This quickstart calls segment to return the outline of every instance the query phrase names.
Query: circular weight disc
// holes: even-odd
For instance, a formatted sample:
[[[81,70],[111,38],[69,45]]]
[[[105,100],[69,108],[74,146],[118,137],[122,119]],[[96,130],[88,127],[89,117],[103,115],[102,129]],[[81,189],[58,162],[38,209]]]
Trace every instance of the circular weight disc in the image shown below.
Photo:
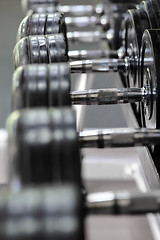
[[[114,38],[110,43],[112,49],[118,49],[122,46],[122,42],[120,34],[121,34],[121,26],[124,19],[125,14],[128,10],[129,9],[134,9],[135,7],[135,3],[134,5],[131,1],[127,1],[127,4],[125,1],[124,3],[120,2],[112,2],[110,7],[110,11],[107,10],[109,17],[110,15],[111,21],[111,28],[115,29],[114,30]],[[107,6],[108,8],[108,5]]]
[[[57,12],[55,13],[50,14],[46,13],[32,13],[25,17],[22,21],[19,27],[17,35],[17,41],[18,41],[24,37],[32,35],[41,35],[56,34],[61,33],[64,35],[66,42],[67,40],[67,38],[66,31],[67,33],[65,21],[64,17],[62,13]]]
[[[128,76],[128,87],[137,87],[138,85],[138,74],[139,68],[138,70],[139,62],[140,51],[141,43],[141,39],[144,31],[149,25],[148,19],[146,14],[144,11],[136,10],[129,10],[125,21],[125,30],[126,28],[125,37],[125,42],[124,40],[125,45],[126,57],[127,55],[130,59],[130,63],[131,65],[130,70]]]
[[[50,63],[63,62],[67,62],[68,60],[68,51],[63,34],[52,34],[54,35],[43,36],[45,35],[30,36],[22,39],[16,44],[13,55],[14,56],[14,60],[15,68],[19,67],[20,66],[28,64],[41,63],[46,63],[46,64]]]
[[[71,78],[70,71],[70,67],[68,63],[59,63],[57,64],[49,64],[51,65],[39,64],[28,65],[18,68],[15,72],[13,76],[12,89],[12,111],[21,109],[26,108],[45,107],[66,106],[71,106],[70,89],[70,82]]]
[[[65,19],[63,14],[59,12],[58,12],[51,14],[47,14],[46,27],[45,34],[48,35],[46,34],[62,33],[63,33],[65,37],[66,36],[66,32],[67,32],[66,28]]]
[[[67,63],[60,63],[56,64],[52,64],[48,65],[48,89],[49,105],[52,106],[70,106],[71,104],[70,92],[71,80],[70,65]]]
[[[152,29],[157,29],[158,27],[157,21],[155,15],[154,11],[153,10],[152,3],[149,1],[143,1],[141,4],[142,10],[143,8],[146,12],[149,20],[151,30]]]
[[[150,0],[151,3],[153,7],[153,12],[154,10],[155,17],[157,24],[158,28],[160,28],[160,7],[157,1],[158,0]]]
[[[29,36],[28,38],[30,49],[30,53],[31,59],[30,57],[31,62],[30,62],[31,64],[36,63],[40,63],[40,51],[39,44],[39,40],[37,36]]]
[[[151,93],[151,96],[141,103],[141,107],[142,107],[141,111],[143,123],[143,126],[149,128],[159,128],[160,126],[159,105],[160,100],[159,97],[160,77],[159,59],[160,53],[160,32],[156,30],[147,30],[149,31],[145,31],[142,42],[141,57],[141,79],[140,86],[142,87],[146,87],[147,91]],[[156,99],[154,93],[156,93]]]
[[[39,53],[39,63],[49,63],[49,59],[47,46],[46,37],[41,35],[39,36],[38,37]]]
[[[52,34],[54,35],[50,35],[46,36],[46,39],[48,51],[49,63],[61,62],[65,62],[68,61],[68,51],[67,46],[65,42],[65,38],[64,38],[63,34]]]
[[[7,122],[7,128],[9,133],[10,151],[10,157],[13,182],[18,180],[23,184],[41,184],[57,182],[70,182],[81,185],[81,172],[80,153],[78,141],[78,137],[76,131],[76,117],[74,111],[69,108],[55,108],[50,110],[44,109],[25,110],[20,112],[14,112],[9,118]]]
[[[14,240],[12,239],[21,240],[23,239],[28,240],[33,240],[37,239],[42,240],[46,239],[63,240],[65,239],[68,240],[74,239],[79,240],[84,240],[84,218],[83,214],[84,206],[83,198],[79,188],[74,185],[58,185],[38,187],[37,186],[28,188],[24,188],[19,191],[12,192],[6,189],[1,189],[0,205],[1,225],[0,234],[0,238],[4,240]]]

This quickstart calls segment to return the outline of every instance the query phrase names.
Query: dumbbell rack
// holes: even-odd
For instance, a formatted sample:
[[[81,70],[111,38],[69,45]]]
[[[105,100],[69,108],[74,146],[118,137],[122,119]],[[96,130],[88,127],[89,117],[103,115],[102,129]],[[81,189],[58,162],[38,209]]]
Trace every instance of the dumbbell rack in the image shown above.
[[[123,173],[116,173],[114,177],[123,179],[129,178],[134,179],[139,189],[144,192],[148,192],[155,189],[159,189],[160,185],[160,179],[155,165],[152,157],[148,148],[146,147],[137,147],[136,150],[139,158],[138,162],[136,158],[135,164],[132,162],[125,165],[122,162],[122,166],[116,165],[116,162],[111,169],[108,165],[109,171],[107,168],[107,163],[102,164],[101,169],[104,167],[106,175],[106,179],[108,174],[111,178],[110,171],[114,171],[114,167],[118,169],[119,168],[118,172],[122,171],[122,167],[125,172],[125,177]],[[120,107],[122,110],[128,127],[139,128],[139,125],[133,109],[130,104],[125,105],[121,105]],[[153,239],[158,240],[160,237],[160,214],[148,214],[147,218],[153,235]],[[98,163],[92,169],[92,162],[87,167],[87,171],[84,170],[86,179],[89,174],[92,180],[96,175],[95,173],[96,169],[100,169],[101,163]],[[85,114],[86,107],[82,107],[81,112],[79,119],[77,119],[78,123],[82,123],[84,118]],[[117,76],[116,81],[116,87],[125,87],[119,76]],[[89,151],[85,151],[84,155],[86,160],[91,158],[94,154]],[[95,77],[91,74],[90,77],[94,79],[91,80],[91,85],[89,86],[83,84],[84,89],[90,89]],[[89,168],[93,170],[93,174],[90,175]],[[99,159],[102,155],[98,152]],[[101,177],[105,177],[104,171]],[[83,128],[83,123],[79,129]],[[84,169],[86,166],[84,162]],[[90,74],[86,74],[87,77]],[[110,48],[107,46],[108,50]],[[83,90],[81,87],[79,89]],[[75,105],[75,110],[77,107]],[[106,43],[104,46],[106,47]],[[100,43],[103,44],[105,43]]]
[[[128,172],[129,169],[129,173],[130,177],[134,179],[139,189],[144,192],[148,192],[155,189],[159,189],[160,185],[160,179],[155,165],[152,157],[148,148],[146,147],[137,147],[136,150],[137,151],[140,162],[136,160],[136,166],[132,163],[127,166],[126,166],[122,164],[124,169],[127,167],[126,177],[122,176],[124,174],[117,174],[121,176],[115,176],[117,177],[124,178],[122,177],[127,178]],[[128,127],[139,128],[139,125],[133,109],[130,104],[126,104],[128,105],[122,105],[120,106],[123,112]],[[148,214],[147,218],[153,235],[153,239],[157,240],[160,239],[160,215],[158,214]],[[118,79],[120,77],[117,77],[117,81],[116,84],[120,83],[118,84],[120,85],[115,87],[125,87],[122,81]],[[110,174],[110,169],[109,167],[108,174],[109,176]],[[95,169],[98,168],[98,163],[96,167],[95,165]],[[115,163],[115,168],[117,167],[118,168]],[[107,171],[107,167],[104,169]],[[122,172],[122,169],[118,170]],[[103,169],[103,164],[102,167]],[[106,174],[107,177],[107,172]]]
[[[159,188],[160,183],[159,181],[159,177],[157,173],[156,168],[153,162],[153,160],[149,152],[148,148],[144,147],[143,148],[137,148],[137,150],[138,150],[141,162],[141,167],[140,165],[138,169],[133,169],[135,178],[138,184],[139,184],[142,191],[147,191]],[[130,105],[127,106],[127,110],[126,112],[126,107],[122,106],[123,111],[126,116],[126,118],[128,126],[133,127],[138,127],[138,123],[137,121],[134,113],[133,110]],[[154,230],[156,228],[160,230],[160,220],[158,215],[150,215],[150,217],[152,225],[154,225]],[[87,76],[87,78],[91,77],[92,79],[92,75],[84,75],[85,76],[80,76],[85,78]],[[80,117],[77,122],[82,123],[82,119]],[[86,89],[88,84],[84,84],[84,89]],[[156,231],[156,236],[158,240],[159,238]],[[83,118],[82,116],[83,110],[80,115]],[[89,89],[91,87],[89,86],[88,86]],[[83,89],[80,86],[81,90]],[[79,128],[81,129],[80,125]],[[127,111],[127,116],[126,114]],[[87,79],[86,82],[87,83]],[[155,223],[156,221],[156,225]]]

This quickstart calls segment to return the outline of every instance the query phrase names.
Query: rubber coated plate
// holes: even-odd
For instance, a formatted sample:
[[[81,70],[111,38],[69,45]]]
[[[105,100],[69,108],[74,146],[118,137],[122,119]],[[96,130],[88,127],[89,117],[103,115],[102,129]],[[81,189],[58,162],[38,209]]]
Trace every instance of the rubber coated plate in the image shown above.
[[[60,62],[66,62],[68,59],[67,52],[67,48],[63,34],[53,34],[55,35],[50,35],[46,36],[47,45],[48,49],[49,63]]]
[[[80,151],[79,152],[78,137],[76,131],[76,117],[74,112],[69,108],[55,108],[50,110],[42,109],[27,110],[11,114],[7,122],[10,142],[12,146],[10,149],[11,151],[11,157],[13,178],[19,179],[24,184],[42,184],[56,182],[73,182],[76,184],[81,185]]]
[[[160,126],[159,105],[160,99],[159,95],[160,81],[160,70],[158,62],[159,62],[160,50],[160,32],[156,30],[149,30],[147,31],[146,31],[143,37],[142,48],[142,55],[141,60],[142,58],[141,69],[141,87],[148,86],[150,92],[153,93],[153,91],[157,93],[156,98],[156,100],[152,94],[151,96],[146,102],[142,103],[142,114],[143,126],[150,128],[159,128]]]
[[[40,52],[39,45],[38,36],[32,36],[28,37],[28,38],[30,49],[30,53],[31,57],[30,62],[31,64],[36,63],[40,63]]]
[[[148,17],[150,24],[150,28],[153,29],[157,29],[158,27],[157,20],[156,22],[155,14],[153,10],[152,3],[148,1],[143,1],[144,10],[145,10],[148,16]]]
[[[149,23],[147,15],[143,10],[129,10],[128,13],[128,15],[126,19],[126,54],[131,60],[131,67],[130,72],[128,78],[128,86],[131,87],[137,87],[138,85],[138,71],[139,59],[141,43],[141,40],[144,30],[149,27]]]
[[[59,63],[57,64],[52,64],[48,65],[48,83],[49,91],[48,93],[50,106],[67,106],[71,105],[70,90],[71,80],[70,67],[68,63]]]
[[[126,55],[129,56],[130,59],[132,59],[132,62],[136,62],[138,59],[139,54],[139,50],[140,46],[139,47],[140,41],[140,37],[142,34],[141,28],[140,19],[139,15],[136,10],[129,10],[125,21],[126,23],[126,28],[125,26],[126,31],[125,36],[125,43]],[[136,84],[138,78],[137,71],[136,72],[137,67],[135,68],[133,68],[128,77],[128,87],[134,87]]]
[[[3,226],[0,230],[0,238],[4,240],[23,240],[21,239],[29,240],[33,240],[37,239],[42,240],[46,239],[63,240],[84,240],[83,208],[84,210],[82,195],[79,188],[74,185],[53,185],[51,186],[46,186],[26,188],[21,189],[21,191],[14,191],[14,193],[8,190],[1,189],[0,205],[1,225]],[[35,225],[32,227],[30,226]]]
[[[64,106],[71,106],[70,89],[70,78],[71,80],[70,71],[70,67],[68,63],[60,63],[58,64],[48,65],[40,64],[28,65],[23,67],[19,67],[15,72],[13,76],[12,91],[12,111],[25,108],[43,107]]]
[[[38,36],[39,51],[39,63],[49,63],[49,59],[47,46],[46,37],[44,36]]]
[[[160,28],[160,9],[159,5],[156,0],[150,0],[151,4],[152,3],[154,14],[155,12],[155,16],[158,28]]]

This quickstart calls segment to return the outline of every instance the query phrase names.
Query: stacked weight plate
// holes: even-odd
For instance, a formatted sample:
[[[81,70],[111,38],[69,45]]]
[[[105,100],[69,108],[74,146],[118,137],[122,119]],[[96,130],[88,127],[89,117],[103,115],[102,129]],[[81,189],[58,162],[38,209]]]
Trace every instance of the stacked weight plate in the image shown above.
[[[7,132],[10,157],[10,188],[1,190],[0,201],[0,219],[1,223],[0,234],[1,239],[7,240],[14,239],[18,240],[22,239],[31,240],[67,239],[80,240],[85,239],[85,217],[89,214],[137,214],[156,213],[160,212],[160,189],[155,189],[148,193],[136,192],[112,192],[87,194],[81,175],[81,163],[83,159],[81,148],[100,148],[145,146],[156,167],[156,175],[159,182],[159,166],[158,161],[159,157],[160,133],[159,83],[160,33],[160,5],[157,0],[135,1],[111,1],[95,6],[88,5],[84,6],[61,6],[59,2],[54,0],[24,0],[23,6],[27,15],[20,24],[17,36],[17,43],[14,49],[14,61],[15,71],[13,75],[12,92],[12,112],[7,121]],[[76,115],[71,105],[107,105],[109,104],[128,104],[129,108],[137,122],[137,128],[115,129],[102,129],[78,132],[76,126]],[[118,72],[124,85],[120,88],[96,89],[81,91],[71,91],[71,74],[90,72]],[[70,42],[99,42],[103,40],[109,44],[111,50],[84,50],[80,44],[81,50],[69,51]],[[101,29],[85,32],[80,27],[98,25]],[[68,26],[78,27],[76,32],[66,30]]]

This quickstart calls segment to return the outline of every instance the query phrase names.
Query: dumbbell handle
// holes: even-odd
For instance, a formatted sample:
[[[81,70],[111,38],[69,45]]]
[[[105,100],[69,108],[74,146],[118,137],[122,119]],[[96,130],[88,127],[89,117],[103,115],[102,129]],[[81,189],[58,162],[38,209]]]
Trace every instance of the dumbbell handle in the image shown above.
[[[79,139],[80,147],[83,148],[103,148],[128,147],[143,146],[147,146],[151,145],[160,144],[160,130],[156,129],[148,129],[142,128],[138,129],[130,128],[112,128],[110,129],[86,130],[79,132]],[[8,134],[6,130],[2,129],[0,129],[0,144],[1,148],[1,152],[3,148],[4,146],[4,149],[8,149]],[[1,153],[0,151],[1,155],[2,155],[2,151]]]
[[[122,71],[125,72],[129,70],[130,66],[130,62],[127,56],[125,59],[121,59],[115,58],[112,59],[110,58],[96,59],[92,60],[86,60],[72,61],[70,62],[71,70],[72,73],[78,73],[95,72],[118,72]]]
[[[160,191],[156,190],[158,191],[154,191],[147,193],[137,192],[133,193],[127,192],[109,192],[99,193],[89,194],[86,198],[86,213],[97,214],[105,214],[103,215],[110,214],[140,214],[155,213],[160,212]]]
[[[69,59],[72,61],[72,60],[83,59],[102,58],[113,58],[118,59],[119,55],[118,51],[114,50],[72,50],[74,51],[69,51],[68,54]]]
[[[140,102],[148,96],[148,95],[143,88],[110,88],[106,89],[102,89],[79,91],[75,91],[71,92],[71,100],[73,105],[103,105],[118,104],[127,103]]]
[[[99,17],[101,16],[89,16],[73,17],[66,17],[65,20],[66,25],[70,27],[86,27],[91,26],[93,27],[97,25],[98,26],[104,26],[106,31],[107,30],[110,28],[110,22],[107,16],[103,15],[105,16]]]
[[[141,129],[124,128],[120,128],[118,129],[111,129],[93,130],[83,131],[79,133],[79,140],[81,148],[105,148],[124,147],[147,146],[150,145],[159,144],[160,142],[160,130],[148,129],[143,128]]]
[[[97,4],[96,6],[90,5],[61,5],[58,7],[60,12],[62,12],[66,15],[71,16],[90,16],[94,14],[102,15],[104,12],[104,8],[103,4]]]
[[[68,41],[73,43],[75,42],[82,43],[86,43],[99,42],[103,40],[107,41],[111,41],[114,37],[114,30],[111,29],[106,32],[96,31],[88,31],[84,32],[86,31],[81,32],[79,31],[69,32],[67,33],[67,37]]]

